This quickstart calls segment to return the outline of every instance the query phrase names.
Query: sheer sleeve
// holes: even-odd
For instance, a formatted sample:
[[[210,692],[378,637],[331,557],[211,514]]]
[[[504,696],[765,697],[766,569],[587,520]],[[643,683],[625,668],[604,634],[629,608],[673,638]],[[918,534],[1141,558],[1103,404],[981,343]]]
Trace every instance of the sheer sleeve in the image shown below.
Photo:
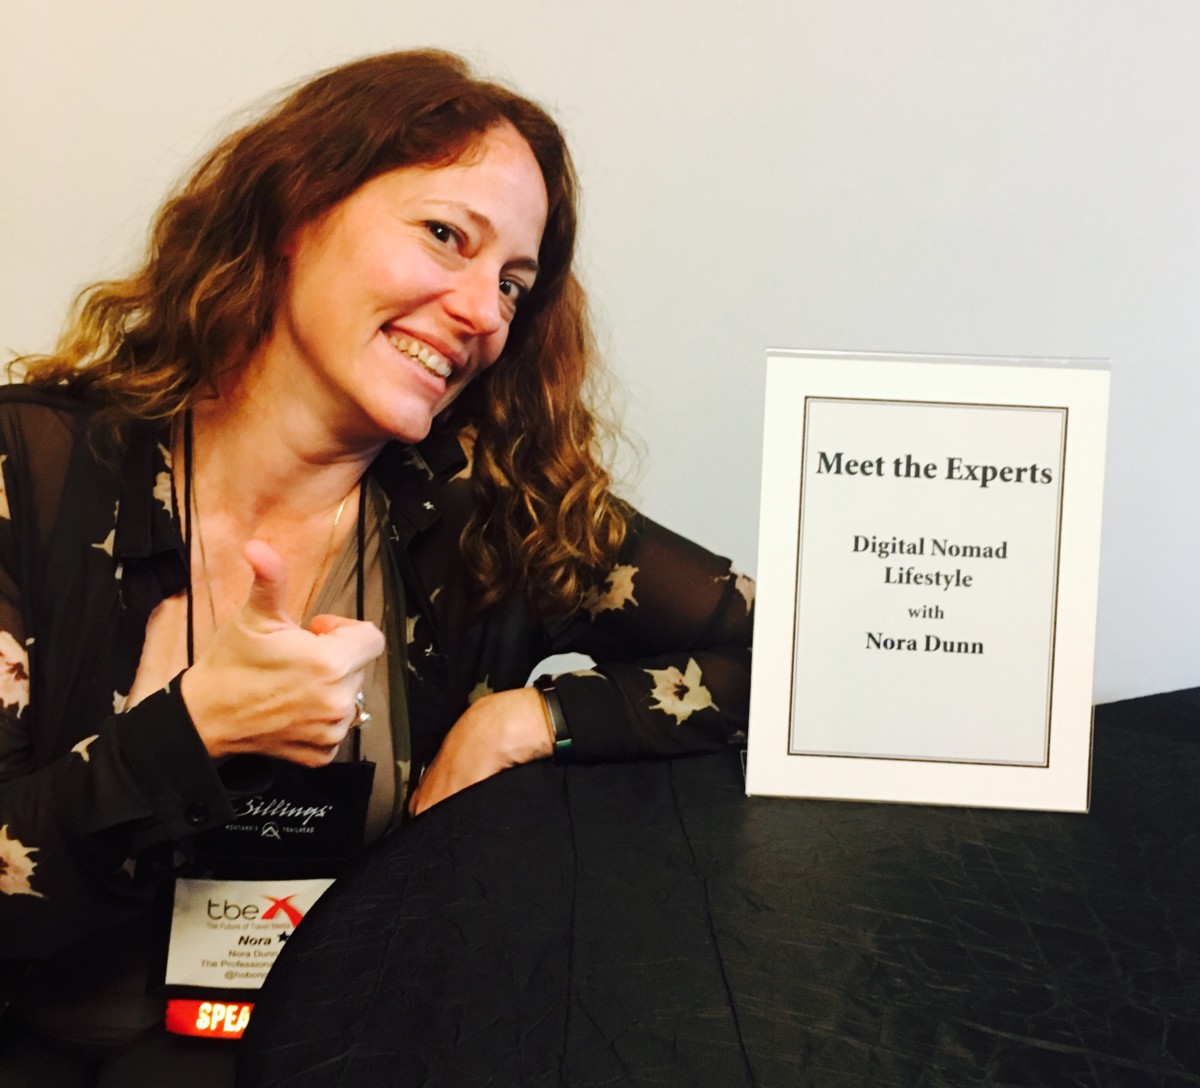
[[[58,708],[71,702],[63,693],[88,673],[88,653],[98,653],[92,633],[103,610],[76,589],[72,572],[47,569],[49,529],[57,524],[70,446],[30,449],[57,426],[53,412],[40,411],[35,422],[6,413],[0,419],[0,686],[0,959],[40,957],[145,908],[160,878],[147,848],[227,820],[232,814],[219,777],[191,724],[176,683],[121,715],[100,707],[89,720],[67,720]],[[39,646],[37,618],[56,613],[65,617],[51,626],[78,632],[69,649],[62,637],[47,640],[53,647]],[[109,677],[92,678],[100,687]]]
[[[580,615],[555,635],[554,650],[585,652],[597,662],[594,668],[561,675],[555,681],[578,759],[590,761],[713,750],[744,737],[748,708],[754,581],[734,570],[729,562],[640,515],[634,515],[621,556],[602,586],[590,594]]]

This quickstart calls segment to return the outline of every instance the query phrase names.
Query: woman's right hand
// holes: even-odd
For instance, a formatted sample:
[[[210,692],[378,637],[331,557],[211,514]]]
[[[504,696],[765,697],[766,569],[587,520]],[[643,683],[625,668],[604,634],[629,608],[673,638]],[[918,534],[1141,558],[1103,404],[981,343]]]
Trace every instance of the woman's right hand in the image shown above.
[[[216,633],[181,681],[182,696],[197,731],[213,759],[241,753],[264,754],[312,767],[330,764],[355,715],[355,697],[361,689],[366,668],[384,649],[384,637],[373,623],[328,615],[314,617],[308,630],[298,625],[286,613],[286,574],[280,556],[262,541],[249,541],[243,553],[255,576],[245,604]]]

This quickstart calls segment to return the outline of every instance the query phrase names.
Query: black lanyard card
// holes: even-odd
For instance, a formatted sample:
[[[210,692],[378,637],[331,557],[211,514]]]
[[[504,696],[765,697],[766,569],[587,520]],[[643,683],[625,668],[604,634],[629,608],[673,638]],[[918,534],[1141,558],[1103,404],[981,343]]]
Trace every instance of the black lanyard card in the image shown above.
[[[361,849],[375,765],[368,761],[337,763],[318,768],[306,768],[289,762],[273,761],[274,777],[269,787],[234,801],[234,818],[227,824],[198,835],[193,844],[196,870],[225,877],[292,875],[333,875]]]

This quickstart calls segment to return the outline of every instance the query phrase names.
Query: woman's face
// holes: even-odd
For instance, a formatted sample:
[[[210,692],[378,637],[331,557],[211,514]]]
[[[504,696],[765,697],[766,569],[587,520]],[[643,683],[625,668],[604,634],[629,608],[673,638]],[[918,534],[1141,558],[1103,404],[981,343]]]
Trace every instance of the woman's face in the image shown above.
[[[286,248],[290,275],[261,357],[266,366],[282,367],[285,393],[301,397],[339,438],[351,444],[424,439],[433,420],[504,348],[513,316],[536,279],[538,252],[547,214],[546,186],[531,148],[510,125],[490,129],[462,161],[443,167],[403,167],[373,178],[323,216],[299,229]]]

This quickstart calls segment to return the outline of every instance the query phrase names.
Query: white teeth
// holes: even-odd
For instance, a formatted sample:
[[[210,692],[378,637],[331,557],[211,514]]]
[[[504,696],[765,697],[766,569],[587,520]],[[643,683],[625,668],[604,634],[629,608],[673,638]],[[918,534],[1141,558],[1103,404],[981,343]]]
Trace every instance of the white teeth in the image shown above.
[[[387,334],[387,338],[390,344],[397,350],[408,355],[430,371],[444,379],[449,377],[452,373],[452,367],[442,356],[425,345],[398,334]]]

